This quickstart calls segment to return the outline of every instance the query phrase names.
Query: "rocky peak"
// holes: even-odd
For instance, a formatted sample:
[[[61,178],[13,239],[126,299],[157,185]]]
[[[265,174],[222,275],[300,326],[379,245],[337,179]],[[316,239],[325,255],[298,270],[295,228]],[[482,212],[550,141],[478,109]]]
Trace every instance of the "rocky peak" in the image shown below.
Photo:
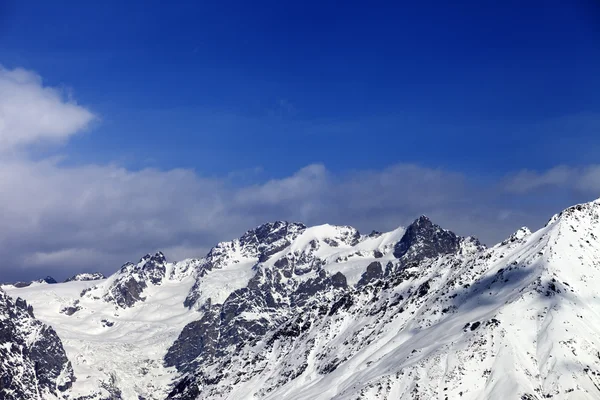
[[[145,262],[147,266],[149,264],[147,263],[156,264],[162,264],[166,263],[166,258],[163,253],[159,251],[153,255],[147,254],[143,257],[141,258],[140,263]]]
[[[306,229],[306,226],[300,223],[294,223],[283,221],[274,221],[276,222],[267,223],[245,233],[239,240],[241,246],[251,251],[254,250],[262,262],[270,256],[280,251],[287,246],[300,234]]]
[[[119,306],[124,308],[133,306],[137,302],[146,300],[141,294],[150,284],[155,285],[160,285],[166,274],[166,258],[162,252],[158,252],[153,255],[148,254],[141,258],[137,264],[127,263],[121,267],[119,272],[110,285],[104,295],[104,300],[114,302]]]
[[[460,238],[452,232],[444,229],[434,224],[427,216],[421,216],[412,223],[407,229],[403,237],[394,247],[394,257],[407,261],[418,262],[426,258],[432,258],[441,255],[454,253],[458,251],[460,247]]]
[[[142,258],[138,264],[138,266],[141,266],[141,270],[146,276],[154,285],[158,284],[162,281],[165,276],[166,270],[166,258],[162,252],[158,252],[153,255],[147,255]]]

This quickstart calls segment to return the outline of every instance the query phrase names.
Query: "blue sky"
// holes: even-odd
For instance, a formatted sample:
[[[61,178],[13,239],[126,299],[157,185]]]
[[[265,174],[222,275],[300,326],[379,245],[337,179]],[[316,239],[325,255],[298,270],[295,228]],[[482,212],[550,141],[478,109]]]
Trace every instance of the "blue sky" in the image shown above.
[[[92,168],[104,168],[99,176],[114,174],[113,167],[140,183],[152,170],[158,182],[179,168],[191,175],[192,185],[208,186],[224,197],[264,191],[273,185],[302,177],[326,179],[328,194],[318,193],[320,212],[296,195],[297,208],[264,202],[251,207],[243,199],[235,206],[247,214],[223,230],[179,229],[168,243],[157,237],[126,246],[114,253],[123,261],[166,244],[178,256],[198,255],[217,240],[229,239],[265,219],[305,219],[310,223],[328,222],[358,224],[360,229],[385,229],[408,222],[419,213],[439,214],[439,220],[464,234],[475,234],[493,243],[521,223],[538,224],[565,205],[599,197],[600,175],[595,173],[600,152],[600,8],[593,1],[471,2],[343,2],[169,2],[149,1],[58,2],[26,1],[0,3],[0,63],[7,72],[22,69],[41,78],[37,86],[61,92],[57,102],[75,104],[95,117],[64,129],[64,137],[49,142],[43,137],[11,149],[21,166],[50,161],[59,181]],[[16,266],[33,264],[30,252],[46,257],[39,267],[81,269],[113,244],[99,246],[69,247],[67,235],[64,242],[44,245],[36,241],[26,250],[9,256]],[[368,176],[380,184],[370,196],[390,200],[357,200],[357,205],[338,212],[325,211],[324,205]],[[429,204],[415,195],[435,197],[443,181],[454,182],[461,195]],[[73,196],[57,201],[53,222],[81,196],[82,187],[74,187]],[[416,189],[404,182],[428,182],[427,178],[415,178],[415,167],[423,174],[440,174],[429,187]],[[478,214],[456,219],[456,212],[480,207]],[[91,255],[64,260],[58,256],[76,251]],[[403,171],[396,182],[384,183],[390,171],[396,172]],[[410,206],[392,199],[413,196]],[[183,210],[196,208],[192,195]],[[151,214],[129,221],[135,226]],[[49,233],[60,228],[49,223]]]
[[[139,1],[67,2],[23,1],[5,6],[0,49],[5,67],[22,67],[40,72],[47,84],[71,87],[79,101],[100,115],[103,123],[71,143],[77,161],[93,159],[105,161],[119,157],[135,168],[149,166],[194,168],[205,173],[220,175],[250,167],[262,167],[266,176],[285,175],[313,162],[325,162],[332,170],[383,167],[401,160],[462,170],[476,168],[481,174],[499,174],[514,166],[542,169],[558,163],[592,163],[599,149],[594,130],[574,132],[561,118],[583,118],[600,110],[600,27],[600,10],[585,2],[465,2],[458,6],[445,2],[426,2],[417,6],[406,3],[334,2],[245,2],[174,2]],[[366,137],[382,144],[365,150]],[[543,152],[528,151],[531,145]]]

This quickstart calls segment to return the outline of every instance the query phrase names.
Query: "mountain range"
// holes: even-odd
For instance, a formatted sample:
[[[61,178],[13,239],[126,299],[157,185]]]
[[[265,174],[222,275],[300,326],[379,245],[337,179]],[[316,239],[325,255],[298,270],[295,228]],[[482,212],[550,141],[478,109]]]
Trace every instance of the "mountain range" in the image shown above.
[[[59,283],[35,282],[28,285],[3,285],[0,290],[0,399],[138,400],[249,399],[339,400],[374,399],[600,399],[600,204],[600,200],[576,205],[553,216],[545,226],[533,233],[524,227],[494,246],[486,247],[473,237],[461,237],[422,216],[405,228],[363,235],[352,227],[327,225],[308,227],[300,223],[278,221],[259,226],[236,239],[215,245],[205,257],[170,263],[162,252],[143,256],[137,263],[127,263],[111,276],[88,274]]]

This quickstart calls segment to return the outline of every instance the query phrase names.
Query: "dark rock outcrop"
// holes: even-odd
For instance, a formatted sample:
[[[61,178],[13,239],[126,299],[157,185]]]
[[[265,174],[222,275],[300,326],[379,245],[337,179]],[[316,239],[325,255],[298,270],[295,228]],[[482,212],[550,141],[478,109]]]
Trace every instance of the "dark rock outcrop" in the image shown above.
[[[358,288],[359,287],[363,286],[382,277],[383,277],[383,269],[381,263],[377,261],[370,263],[367,267],[366,271],[362,274],[361,278],[357,284]]]
[[[121,267],[117,277],[104,296],[105,301],[113,302],[120,307],[125,308],[133,306],[135,303],[146,300],[142,294],[149,284],[159,285],[165,276],[166,270],[166,259],[163,253],[159,252],[154,255],[147,255],[141,258],[137,264],[127,263]]]
[[[75,380],[71,364],[67,357],[62,344],[55,331],[50,327],[35,319],[33,309],[22,299],[13,300],[0,290],[0,398],[5,400],[30,399],[52,395],[60,397],[59,392],[64,392],[70,388]]]
[[[403,237],[394,247],[394,256],[399,259],[404,263],[413,262],[419,262],[426,258],[433,258],[440,255],[456,253],[459,249],[461,239],[451,231],[445,230],[434,224],[425,216],[421,216],[408,227]]]

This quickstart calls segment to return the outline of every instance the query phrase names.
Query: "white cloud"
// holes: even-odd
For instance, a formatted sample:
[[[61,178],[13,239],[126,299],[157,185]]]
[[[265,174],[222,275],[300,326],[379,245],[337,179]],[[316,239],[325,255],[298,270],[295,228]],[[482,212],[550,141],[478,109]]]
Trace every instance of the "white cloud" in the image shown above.
[[[57,274],[57,279],[82,270],[110,273],[127,261],[136,259],[146,252],[162,250],[172,259],[203,255],[219,241],[229,240],[262,223],[272,220],[290,220],[313,224],[328,223],[353,225],[362,230],[388,230],[408,223],[424,212],[441,225],[462,234],[476,234],[489,243],[500,240],[523,224],[542,224],[552,213],[569,204],[553,203],[544,208],[536,204],[529,208],[514,204],[513,198],[549,185],[569,185],[587,193],[600,188],[600,166],[577,169],[562,166],[542,173],[522,171],[500,185],[493,182],[482,184],[461,173],[402,163],[381,170],[353,171],[341,175],[332,173],[322,164],[309,165],[286,177],[257,184],[241,184],[239,173],[221,178],[206,178],[190,170],[181,169],[163,170],[159,169],[129,170],[116,164],[67,166],[58,158],[35,160],[27,157],[27,147],[48,141],[64,140],[86,128],[94,118],[93,112],[64,98],[57,89],[43,86],[39,76],[29,71],[0,69],[0,152],[5,151],[0,157],[0,280],[33,278],[48,274]],[[507,190],[514,194],[509,203],[503,196]]]
[[[66,99],[60,90],[44,86],[40,76],[30,71],[18,68],[11,70],[0,67],[0,152],[17,149],[21,147],[46,141],[54,142],[64,140],[87,126],[94,118],[94,114],[70,100]]]

